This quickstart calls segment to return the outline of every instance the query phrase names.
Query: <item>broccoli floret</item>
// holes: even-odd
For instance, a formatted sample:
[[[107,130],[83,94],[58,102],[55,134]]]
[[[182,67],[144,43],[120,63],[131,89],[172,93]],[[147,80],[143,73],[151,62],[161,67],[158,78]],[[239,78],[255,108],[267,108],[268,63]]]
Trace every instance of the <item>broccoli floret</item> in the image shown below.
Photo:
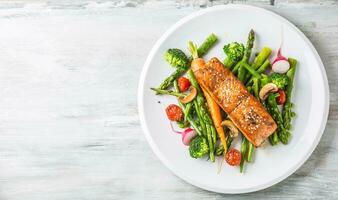
[[[272,82],[272,83],[276,84],[279,89],[284,89],[289,83],[289,79],[287,75],[283,74],[275,73],[271,73],[273,74],[269,74],[271,75],[269,76]]]
[[[188,66],[189,61],[188,58],[182,50],[173,48],[175,49],[168,49],[165,54],[165,60],[170,63],[171,66],[178,68],[187,68]]]
[[[207,141],[204,137],[200,136],[196,136],[191,142],[189,148],[190,156],[194,158],[200,158],[207,154],[209,151],[209,149]]]
[[[245,48],[243,44],[237,42],[233,42],[224,46],[223,49],[227,57],[224,61],[224,65],[229,68],[231,68],[231,67],[242,59],[244,55]]]

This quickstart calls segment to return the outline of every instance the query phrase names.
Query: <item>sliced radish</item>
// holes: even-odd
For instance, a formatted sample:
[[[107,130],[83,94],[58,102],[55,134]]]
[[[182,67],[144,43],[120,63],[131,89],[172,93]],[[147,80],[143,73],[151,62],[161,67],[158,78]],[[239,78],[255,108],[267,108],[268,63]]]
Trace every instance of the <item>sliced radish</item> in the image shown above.
[[[197,132],[194,129],[190,128],[185,129],[183,132],[179,131],[176,131],[173,127],[172,123],[170,123],[172,131],[174,132],[182,135],[182,141],[184,145],[189,146],[191,141],[193,141],[191,140],[197,136]]]
[[[189,128],[185,130],[182,135],[182,141],[184,145],[189,146],[191,141],[193,140],[191,139],[194,139],[197,135],[196,131],[193,129]]]
[[[283,56],[282,56],[281,52],[281,48],[280,47],[277,54],[277,58],[273,61],[272,65],[272,69],[274,72],[283,74],[287,72],[289,69],[290,67],[290,63],[289,65],[288,59]]]

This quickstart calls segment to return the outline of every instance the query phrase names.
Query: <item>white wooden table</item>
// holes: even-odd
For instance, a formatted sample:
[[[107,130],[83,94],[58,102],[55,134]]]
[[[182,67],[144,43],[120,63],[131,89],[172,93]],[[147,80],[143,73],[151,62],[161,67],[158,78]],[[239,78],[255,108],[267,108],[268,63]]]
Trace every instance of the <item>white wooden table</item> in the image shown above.
[[[330,113],[325,132],[319,145],[308,161],[294,174],[282,182],[268,189],[254,193],[234,196],[211,193],[192,186],[179,179],[160,163],[150,149],[142,133],[138,119],[136,96],[138,80],[142,66],[151,47],[164,31],[181,18],[202,7],[223,4],[223,1],[162,1],[158,2],[136,1],[55,1],[0,1],[0,164],[0,199],[26,200],[37,199],[65,199],[69,200],[86,199],[236,199],[314,199],[319,198],[338,199],[338,39],[338,0],[332,0],[276,0],[273,6],[269,5],[269,1],[249,1],[243,2],[261,6],[278,13],[290,20],[306,34],[314,44],[323,60],[329,78],[331,101]]]

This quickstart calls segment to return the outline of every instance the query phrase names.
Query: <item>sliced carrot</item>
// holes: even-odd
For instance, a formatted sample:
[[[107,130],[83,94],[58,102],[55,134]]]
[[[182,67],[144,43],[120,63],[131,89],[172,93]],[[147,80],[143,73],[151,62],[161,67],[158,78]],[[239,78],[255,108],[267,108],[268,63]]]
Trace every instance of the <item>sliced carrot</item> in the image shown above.
[[[202,90],[207,101],[208,107],[214,124],[222,144],[223,144],[225,151],[226,154],[227,150],[227,139],[226,139],[224,130],[222,124],[221,126],[222,121],[222,117],[221,115],[220,108],[218,105],[206,91],[202,86]]]

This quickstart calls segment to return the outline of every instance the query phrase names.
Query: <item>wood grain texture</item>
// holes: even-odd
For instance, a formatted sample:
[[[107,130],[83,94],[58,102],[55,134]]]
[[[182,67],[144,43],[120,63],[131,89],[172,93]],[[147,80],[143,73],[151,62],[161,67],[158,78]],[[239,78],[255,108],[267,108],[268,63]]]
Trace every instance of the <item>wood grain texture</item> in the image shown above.
[[[297,172],[282,182],[268,189],[254,193],[242,195],[224,195],[208,192],[190,185],[179,179],[160,163],[150,149],[142,133],[138,119],[136,97],[138,80],[142,66],[151,47],[164,31],[181,18],[200,8],[191,4],[182,2],[108,1],[0,1],[0,64],[0,97],[0,199],[22,200],[43,199],[67,199],[71,200],[82,199],[246,199],[338,199],[338,80],[338,6],[336,1],[313,0],[308,4],[301,0],[275,1],[275,6],[269,6],[269,1],[246,1],[246,3],[260,5],[289,19],[307,35],[316,47],[324,63],[329,80],[331,100],[329,119],[325,132],[319,145],[310,158]],[[206,6],[210,6],[224,1],[206,2]]]

